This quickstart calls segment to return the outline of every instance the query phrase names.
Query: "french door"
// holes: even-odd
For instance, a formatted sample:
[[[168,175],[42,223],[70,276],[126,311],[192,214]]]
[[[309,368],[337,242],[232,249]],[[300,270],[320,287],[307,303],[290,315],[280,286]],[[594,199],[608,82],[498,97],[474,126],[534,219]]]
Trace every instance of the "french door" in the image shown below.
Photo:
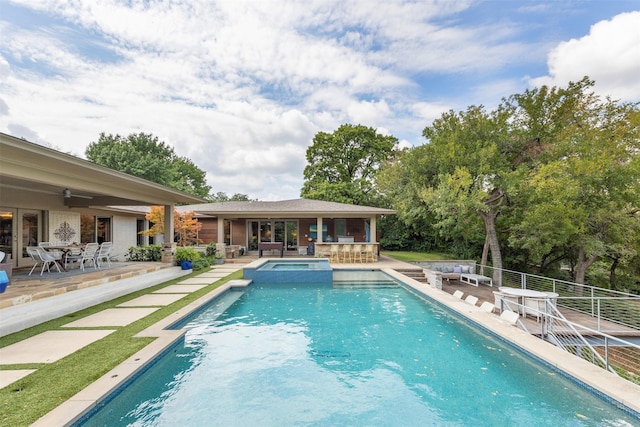
[[[248,223],[247,247],[249,251],[258,251],[258,243],[281,242],[285,242],[285,250],[297,250],[298,242],[298,221],[294,220],[250,220]]]
[[[14,267],[21,267],[31,265],[32,261],[28,255],[26,249],[29,246],[37,246],[42,238],[42,211],[36,210],[5,208],[0,208],[0,250],[8,254],[11,254]]]

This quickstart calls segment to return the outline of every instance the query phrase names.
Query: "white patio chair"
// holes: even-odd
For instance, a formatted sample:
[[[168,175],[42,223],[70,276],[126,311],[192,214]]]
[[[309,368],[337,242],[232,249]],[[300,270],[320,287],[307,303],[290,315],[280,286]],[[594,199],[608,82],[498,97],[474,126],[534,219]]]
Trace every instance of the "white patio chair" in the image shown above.
[[[499,309],[497,310],[502,311],[503,302],[501,301],[504,300],[505,302],[505,306],[507,306],[512,310],[519,310],[518,305],[519,307],[519,298],[515,296],[511,296],[497,291],[493,291],[495,303],[493,304]]]
[[[38,264],[42,264],[41,272],[40,275],[42,276],[46,266],[48,272],[50,272],[50,266],[53,264],[59,272],[61,272],[57,262],[55,258],[50,254],[46,252],[43,248],[39,247],[27,247],[27,253],[35,262],[29,274],[29,277],[38,265]]]
[[[495,307],[495,305],[487,301],[484,301],[481,305],[481,309],[489,313],[491,313],[494,311]]]
[[[465,299],[465,303],[466,302],[472,305],[476,305],[477,301],[478,303],[478,298],[472,295],[468,295]]]
[[[46,249],[52,246],[51,242],[40,242],[38,245],[39,247],[44,249],[47,253],[54,257],[55,260],[60,262],[61,263],[62,263],[64,252],[58,249]]]
[[[113,246],[112,242],[103,242],[100,246],[98,251],[95,257],[98,268],[102,268],[102,263],[105,259],[109,267],[111,267],[110,256],[111,251]]]
[[[544,316],[546,308],[546,302],[544,298],[540,298],[526,297],[524,300],[524,309],[525,317],[528,315],[532,315],[536,317],[537,323]]]
[[[96,260],[96,255],[99,249],[99,243],[87,243],[82,253],[82,256],[80,260],[80,268],[84,271],[86,262],[93,263],[94,269],[98,268]]]
[[[69,269],[68,268],[68,264],[73,262],[77,262],[81,260],[83,255],[83,251],[81,247],[73,248],[73,247],[68,250],[67,250],[65,254],[64,259],[65,270]]]
[[[516,312],[505,310],[500,315],[500,319],[505,322],[513,326],[515,326],[517,323],[519,319],[519,314]]]
[[[461,298],[465,295],[464,294],[462,291],[458,290],[457,290],[453,293],[453,296],[459,299],[463,299]]]

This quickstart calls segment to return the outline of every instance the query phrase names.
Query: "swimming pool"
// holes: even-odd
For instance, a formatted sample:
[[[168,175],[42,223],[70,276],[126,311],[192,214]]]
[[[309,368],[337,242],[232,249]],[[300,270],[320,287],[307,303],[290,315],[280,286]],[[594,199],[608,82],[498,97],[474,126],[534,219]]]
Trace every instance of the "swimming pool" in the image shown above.
[[[332,284],[333,271],[327,259],[303,260],[287,260],[279,259],[277,260],[262,260],[249,264],[243,269],[244,273],[244,278],[258,284],[269,283],[287,283],[291,284],[300,283],[307,283]]]
[[[365,286],[343,282],[340,286],[299,284],[251,285],[245,292],[231,291],[185,321],[187,335],[83,424],[88,425],[235,425],[350,425],[435,425],[439,426],[552,425],[603,425],[632,426],[637,420],[568,380],[553,370],[533,361],[503,342],[476,329],[437,305],[421,298],[397,285]]]

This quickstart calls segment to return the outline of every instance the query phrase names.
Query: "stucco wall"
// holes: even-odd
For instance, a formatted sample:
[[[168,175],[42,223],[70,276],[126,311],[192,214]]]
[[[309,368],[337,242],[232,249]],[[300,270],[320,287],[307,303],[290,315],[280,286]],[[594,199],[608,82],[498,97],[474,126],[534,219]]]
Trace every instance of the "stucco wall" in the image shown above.
[[[66,211],[49,211],[48,229],[48,233],[43,236],[43,241],[47,241],[53,244],[58,245],[77,243],[81,243],[81,217],[79,213]]]
[[[113,243],[112,256],[119,261],[124,261],[124,253],[128,253],[128,249],[132,246],[137,246],[137,241],[136,236],[137,230],[136,223],[137,219],[135,217],[119,216],[114,216],[112,219],[112,239]]]

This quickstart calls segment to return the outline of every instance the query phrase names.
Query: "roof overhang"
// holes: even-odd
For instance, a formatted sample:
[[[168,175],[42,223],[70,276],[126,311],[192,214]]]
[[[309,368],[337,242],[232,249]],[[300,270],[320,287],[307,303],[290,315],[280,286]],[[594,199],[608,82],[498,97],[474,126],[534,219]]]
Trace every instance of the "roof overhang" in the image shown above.
[[[394,215],[396,210],[331,202],[303,199],[294,200],[274,201],[222,202],[182,206],[178,209],[182,211],[194,211],[199,217],[222,217],[231,219],[266,218],[315,218],[319,217],[332,218],[367,218],[384,215]]]
[[[41,195],[57,195],[64,200],[64,205],[70,207],[101,207],[119,205],[169,205],[179,203],[202,203],[202,199],[174,189],[120,172],[85,160],[2,133],[0,133],[0,194],[6,190],[16,190],[30,194],[34,197]]]

